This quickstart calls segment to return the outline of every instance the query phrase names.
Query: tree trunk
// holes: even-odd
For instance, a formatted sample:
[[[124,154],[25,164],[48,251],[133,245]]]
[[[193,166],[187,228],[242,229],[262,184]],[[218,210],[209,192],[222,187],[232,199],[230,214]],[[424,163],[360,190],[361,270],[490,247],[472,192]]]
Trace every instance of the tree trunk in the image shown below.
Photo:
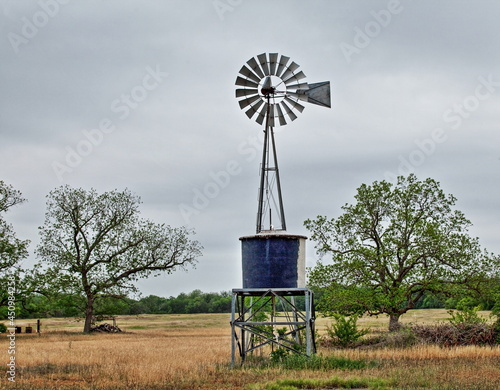
[[[401,328],[401,324],[399,322],[400,314],[390,314],[389,331],[392,332],[397,331]]]
[[[93,311],[94,300],[94,296],[87,296],[87,304],[85,312],[85,316],[84,333],[90,333],[92,323]]]

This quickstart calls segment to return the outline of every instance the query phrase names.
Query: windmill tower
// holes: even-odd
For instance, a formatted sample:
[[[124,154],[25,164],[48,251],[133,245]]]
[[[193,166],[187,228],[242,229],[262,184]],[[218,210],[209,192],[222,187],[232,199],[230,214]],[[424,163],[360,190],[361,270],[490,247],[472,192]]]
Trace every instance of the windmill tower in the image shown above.
[[[314,313],[313,294],[305,285],[305,236],[289,234],[286,230],[286,224],[274,131],[275,126],[283,126],[292,121],[304,110],[303,101],[330,108],[330,82],[310,83],[305,82],[306,76],[290,58],[276,53],[264,53],[250,59],[242,66],[236,80],[236,97],[241,108],[249,118],[264,126],[264,138],[256,223],[256,231],[254,235],[241,237],[242,249],[243,289],[233,289],[232,312],[232,363],[235,364],[235,352],[237,346],[243,363],[248,354],[259,348],[270,346],[272,350],[281,349],[310,355],[315,352],[314,335]],[[303,304],[297,305],[295,297],[304,297]]]

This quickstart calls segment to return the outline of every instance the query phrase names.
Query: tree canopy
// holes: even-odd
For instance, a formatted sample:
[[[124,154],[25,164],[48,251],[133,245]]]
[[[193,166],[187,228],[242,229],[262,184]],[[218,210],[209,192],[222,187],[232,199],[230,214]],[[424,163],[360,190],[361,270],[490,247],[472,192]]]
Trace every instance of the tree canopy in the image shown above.
[[[26,201],[22,196],[20,191],[16,190],[11,186],[6,184],[2,181],[0,181],[0,271],[10,270],[14,266],[21,260],[27,256],[27,247],[30,241],[24,240],[24,241],[17,238],[11,225],[5,221],[3,214],[8,211],[11,207],[22,203]]]
[[[107,297],[122,297],[137,289],[133,282],[139,279],[172,272],[180,268],[185,270],[188,265],[193,266],[201,254],[202,247],[199,242],[191,238],[192,232],[183,227],[174,228],[164,224],[158,224],[139,217],[140,198],[127,190],[106,192],[99,195],[94,189],[89,191],[63,186],[52,191],[47,198],[47,208],[44,225],[40,229],[40,244],[37,249],[37,255],[41,260],[36,269],[37,276],[33,278],[45,283],[38,290],[52,291],[56,290],[73,293],[85,297],[85,320],[84,331],[89,333],[96,300]]]
[[[481,249],[477,238],[470,237],[467,229],[472,225],[462,212],[454,209],[456,198],[443,192],[438,182],[431,179],[420,181],[412,174],[407,177],[399,177],[395,185],[385,181],[375,182],[371,185],[362,184],[357,190],[354,203],[342,206],[343,214],[337,218],[318,217],[314,220],[305,220],[305,225],[312,233],[319,255],[331,254],[331,264],[320,262],[310,272],[310,285],[320,290],[323,296],[322,302],[324,311],[349,313],[364,312],[374,315],[385,313],[390,316],[390,330],[396,330],[399,325],[399,317],[411,308],[427,293],[452,293],[463,286],[477,290],[486,279],[493,276],[495,257]]]
[[[0,291],[0,306],[7,304],[8,296],[6,286],[9,285],[7,278],[9,274],[18,276],[20,269],[20,262],[29,255],[27,249],[30,241],[17,238],[13,228],[4,218],[4,215],[9,209],[26,201],[22,196],[21,192],[13,188],[12,186],[0,181],[0,284],[2,287]]]

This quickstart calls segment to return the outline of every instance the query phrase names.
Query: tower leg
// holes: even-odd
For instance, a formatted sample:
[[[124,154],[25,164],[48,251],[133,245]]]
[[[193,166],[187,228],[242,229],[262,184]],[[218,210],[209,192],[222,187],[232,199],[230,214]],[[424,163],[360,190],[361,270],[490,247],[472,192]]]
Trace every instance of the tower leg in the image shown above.
[[[236,365],[236,350],[238,346],[242,364],[253,351],[273,351],[277,348],[304,355],[310,356],[315,353],[314,326],[315,316],[311,290],[304,288],[294,289],[233,289],[231,321],[232,343],[231,366]],[[305,305],[303,309],[296,306],[295,296],[304,296]],[[245,298],[251,299],[245,307]],[[238,331],[241,336],[238,341]],[[280,302],[282,306],[278,307]]]
[[[231,307],[231,367],[234,367],[235,363],[235,355],[237,342],[237,338],[235,322],[235,312],[236,306],[237,296],[233,294],[232,298]]]

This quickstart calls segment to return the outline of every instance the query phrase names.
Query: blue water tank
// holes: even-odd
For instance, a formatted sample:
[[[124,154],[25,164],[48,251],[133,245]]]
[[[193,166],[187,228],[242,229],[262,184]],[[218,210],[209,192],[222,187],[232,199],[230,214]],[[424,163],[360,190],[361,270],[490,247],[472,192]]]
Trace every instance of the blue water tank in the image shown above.
[[[292,235],[285,232],[265,232],[250,236],[241,237],[242,251],[243,288],[247,289],[256,288],[305,288],[305,241],[308,237],[297,235]]]

